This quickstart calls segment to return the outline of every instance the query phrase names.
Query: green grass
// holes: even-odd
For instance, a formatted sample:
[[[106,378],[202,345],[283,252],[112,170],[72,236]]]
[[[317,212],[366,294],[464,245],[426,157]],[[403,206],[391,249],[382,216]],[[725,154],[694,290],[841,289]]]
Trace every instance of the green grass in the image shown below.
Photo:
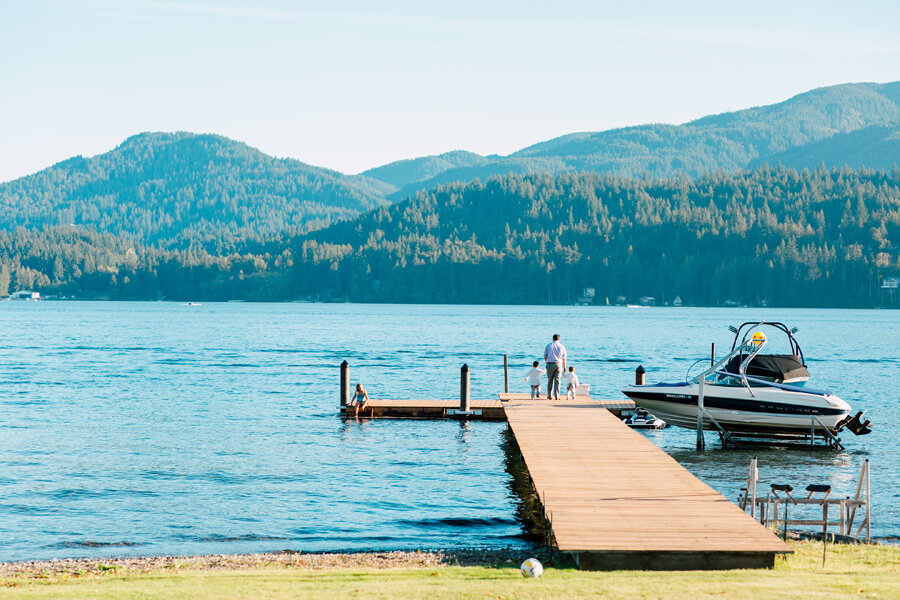
[[[887,546],[829,546],[826,567],[821,567],[822,544],[807,542],[794,544],[796,554],[779,560],[773,570],[696,571],[692,572],[583,572],[571,569],[548,568],[541,579],[525,580],[516,568],[483,566],[365,570],[310,570],[279,567],[230,571],[204,570],[163,570],[145,574],[122,575],[110,570],[101,575],[65,575],[48,579],[6,578],[0,588],[0,598],[249,598],[384,599],[407,598],[448,599],[560,599],[573,598],[699,600],[710,598],[777,599],[900,598],[900,548]]]

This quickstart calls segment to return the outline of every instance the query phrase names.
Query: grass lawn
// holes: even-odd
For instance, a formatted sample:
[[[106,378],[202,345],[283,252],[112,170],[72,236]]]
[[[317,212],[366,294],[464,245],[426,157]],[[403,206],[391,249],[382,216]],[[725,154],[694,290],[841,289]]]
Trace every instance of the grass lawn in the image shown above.
[[[446,599],[454,598],[511,600],[521,598],[552,599],[579,598],[697,600],[708,598],[772,599],[805,598],[900,598],[900,546],[829,546],[826,567],[821,567],[822,543],[803,542],[794,544],[796,554],[777,561],[774,570],[756,570],[673,572],[583,572],[568,568],[547,568],[542,579],[523,579],[516,565],[451,566],[387,569],[342,569],[320,570],[277,567],[230,570],[163,569],[145,574],[67,574],[46,578],[6,577],[0,590],[1,598],[236,598],[285,599],[302,597],[345,600],[349,598],[384,599],[409,598]]]

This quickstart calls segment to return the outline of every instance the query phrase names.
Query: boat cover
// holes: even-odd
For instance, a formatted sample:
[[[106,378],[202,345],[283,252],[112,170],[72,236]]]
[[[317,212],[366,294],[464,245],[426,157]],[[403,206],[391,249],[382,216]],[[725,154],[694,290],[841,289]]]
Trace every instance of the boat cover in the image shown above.
[[[809,373],[806,367],[796,355],[757,355],[747,366],[746,375],[771,379],[778,381],[782,381],[799,378],[809,378]],[[731,359],[725,367],[726,372],[738,374],[741,362],[746,358],[739,355]]]

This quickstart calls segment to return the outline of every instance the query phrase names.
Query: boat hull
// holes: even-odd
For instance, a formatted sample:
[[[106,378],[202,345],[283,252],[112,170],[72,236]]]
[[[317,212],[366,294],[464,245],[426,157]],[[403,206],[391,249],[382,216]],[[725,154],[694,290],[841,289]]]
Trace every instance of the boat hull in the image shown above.
[[[838,422],[850,413],[850,406],[838,397],[830,393],[786,386],[774,387],[752,387],[752,394],[746,387],[706,384],[704,391],[704,409],[728,432],[763,435],[794,434],[808,434],[816,418],[826,428],[833,430]],[[657,385],[632,386],[621,390],[639,406],[653,413],[670,424],[685,428],[696,429],[697,423],[698,384],[665,384]],[[715,426],[708,420],[704,420],[704,429],[714,430]]]

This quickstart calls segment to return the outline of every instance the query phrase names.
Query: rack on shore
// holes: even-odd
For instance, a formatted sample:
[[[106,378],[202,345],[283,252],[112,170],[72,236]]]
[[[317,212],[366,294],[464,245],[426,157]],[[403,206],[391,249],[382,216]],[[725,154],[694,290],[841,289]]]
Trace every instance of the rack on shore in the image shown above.
[[[757,461],[755,456],[750,462],[747,484],[738,498],[738,505],[762,524],[777,530],[781,528],[783,537],[787,537],[789,526],[820,527],[823,538],[827,539],[830,527],[833,536],[859,541],[863,533],[865,541],[871,541],[870,465],[868,458],[864,462],[854,497],[831,498],[831,485],[813,484],[805,486],[806,498],[793,497],[794,487],[789,484],[772,484],[764,497],[757,495],[758,472]],[[790,507],[808,509],[818,507],[821,511],[821,518],[790,518]]]

